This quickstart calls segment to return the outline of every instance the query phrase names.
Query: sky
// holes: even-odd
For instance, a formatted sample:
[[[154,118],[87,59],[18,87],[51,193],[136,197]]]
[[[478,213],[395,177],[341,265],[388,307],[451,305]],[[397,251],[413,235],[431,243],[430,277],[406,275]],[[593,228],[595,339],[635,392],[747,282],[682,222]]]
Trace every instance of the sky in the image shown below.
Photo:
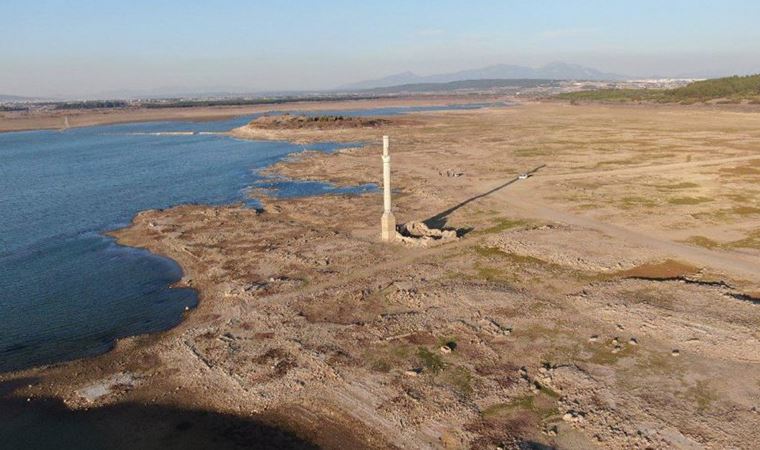
[[[540,65],[557,61],[586,65],[597,69],[630,76],[715,76],[737,73],[760,72],[760,1],[754,0],[574,0],[456,0],[311,1],[175,0],[1,0],[0,5],[0,95],[91,97],[129,91],[206,90],[254,91],[323,89],[407,71],[423,75],[477,68],[495,64]]]

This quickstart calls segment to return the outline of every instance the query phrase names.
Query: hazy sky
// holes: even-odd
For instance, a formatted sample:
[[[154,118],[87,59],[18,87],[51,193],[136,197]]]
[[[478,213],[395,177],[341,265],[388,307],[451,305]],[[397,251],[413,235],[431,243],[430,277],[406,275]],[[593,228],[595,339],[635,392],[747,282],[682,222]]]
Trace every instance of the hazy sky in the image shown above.
[[[253,90],[325,88],[410,70],[423,75],[503,63],[535,66],[554,61],[577,63],[607,71],[638,76],[657,74],[676,75],[698,72],[709,74],[760,71],[760,0],[650,0],[627,1],[605,0],[484,1],[410,0],[357,1],[127,0],[0,0],[0,94],[88,96],[110,91],[172,88]]]

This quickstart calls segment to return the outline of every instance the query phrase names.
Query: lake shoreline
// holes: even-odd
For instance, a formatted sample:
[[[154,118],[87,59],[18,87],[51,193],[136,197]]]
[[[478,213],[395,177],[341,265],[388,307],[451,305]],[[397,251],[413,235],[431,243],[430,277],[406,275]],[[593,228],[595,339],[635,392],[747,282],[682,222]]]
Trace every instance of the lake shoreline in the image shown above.
[[[746,258],[737,251],[704,252],[667,238],[633,239],[575,209],[582,199],[557,199],[555,177],[585,174],[587,165],[610,160],[605,147],[578,157],[578,143],[597,135],[598,144],[628,152],[618,158],[645,157],[670,184],[673,164],[682,176],[700,180],[703,160],[714,158],[714,146],[703,148],[677,132],[697,126],[723,136],[725,124],[741,127],[736,136],[756,129],[758,118],[700,112],[687,108],[657,109],[667,113],[668,123],[651,120],[651,112],[633,107],[526,105],[468,111],[434,111],[414,115],[416,124],[354,130],[301,130],[291,136],[306,142],[318,139],[368,142],[365,146],[329,153],[304,152],[273,165],[267,172],[294,179],[316,179],[340,185],[380,184],[382,135],[391,135],[395,213],[399,223],[434,218],[464,235],[455,242],[426,248],[384,244],[378,239],[382,201],[380,194],[334,195],[292,199],[263,198],[260,211],[235,205],[183,205],[138,213],[128,227],[115,231],[118,243],[169,256],[184,269],[183,281],[199,291],[200,305],[178,326],[165,332],[122,339],[111,353],[85,360],[0,376],[15,399],[60,399],[72,413],[137,405],[149,412],[159,407],[164,431],[178,439],[194,427],[204,429],[202,419],[175,420],[176,409],[222,416],[240,439],[253,438],[237,421],[266,422],[322,448],[487,448],[536,445],[563,448],[629,448],[632,444],[666,449],[699,438],[724,446],[756,443],[756,414],[750,393],[756,396],[757,339],[754,326],[760,313],[753,304],[732,298],[730,288],[755,293],[760,279],[739,276],[725,258]],[[634,135],[677,140],[685,150],[662,159],[625,146],[619,135],[632,123],[642,128]],[[645,213],[648,225],[690,216],[694,205],[627,209],[617,226],[635,230]],[[633,182],[620,182],[617,169],[598,174],[613,177],[602,211],[613,212],[614,198],[665,184],[632,172]],[[504,183],[546,160],[536,130],[552,145],[552,166],[528,179]],[[731,383],[704,381],[695,397],[683,395],[682,377],[700,380],[732,379]],[[674,258],[702,266],[674,265],[688,275],[658,274],[663,262]],[[712,329],[709,342],[694,342],[693,329],[707,325]],[[155,415],[128,419],[155,429]],[[712,258],[704,264],[690,259],[706,253]],[[663,406],[657,416],[650,414],[652,401]],[[572,194],[589,188],[564,185]],[[730,424],[719,412],[731,410]],[[688,155],[694,166],[680,167]]]
[[[0,133],[42,130],[65,130],[65,118],[68,117],[69,128],[76,128],[103,125],[167,121],[195,121],[202,122],[224,120],[239,116],[249,115],[271,111],[304,111],[327,110],[364,109],[384,107],[423,106],[438,106],[450,104],[462,104],[487,102],[503,99],[495,96],[442,95],[438,96],[417,96],[386,98],[370,100],[346,100],[309,102],[297,101],[288,103],[268,104],[249,106],[227,106],[151,109],[145,108],[59,111],[28,114],[9,113],[0,113]]]
[[[160,299],[164,297],[182,297],[182,303],[166,307],[172,311],[166,315],[145,314],[137,320],[132,315],[125,320],[114,319],[113,324],[103,322],[101,311],[105,306],[89,314],[97,319],[91,329],[104,328],[92,342],[83,336],[95,335],[89,332],[48,334],[31,326],[22,326],[10,313],[6,316],[10,326],[9,333],[0,340],[0,349],[4,350],[4,361],[0,361],[0,371],[11,372],[33,367],[60,363],[84,357],[92,357],[110,351],[118,340],[129,336],[164,331],[180,324],[187,309],[198,305],[198,291],[182,283],[183,268],[171,256],[158,254],[140,246],[133,247],[117,242],[114,232],[129,223],[143,211],[138,207],[134,215],[127,213],[129,220],[119,220],[104,227],[99,232],[74,230],[70,238],[29,242],[24,244],[33,250],[21,249],[17,255],[11,252],[7,255],[12,258],[33,258],[41,251],[33,251],[36,245],[52,254],[60,253],[59,247],[77,249],[78,242],[84,242],[91,246],[87,251],[109,260],[127,260],[121,269],[123,273],[130,274],[136,265],[156,267],[168,283],[151,291],[144,291],[143,297],[153,302],[147,311],[155,314],[154,308],[168,304]],[[182,204],[213,205],[243,204],[256,207],[256,201],[250,196],[253,190],[260,192],[272,189],[283,190],[282,195],[291,197],[340,193],[356,193],[373,190],[372,186],[332,186],[310,181],[302,185],[297,181],[263,177],[257,174],[283,158],[290,158],[304,151],[306,147],[285,141],[262,143],[250,143],[230,137],[221,132],[191,132],[158,131],[154,132],[128,132],[121,135],[143,137],[200,136],[194,142],[209,150],[216,147],[207,147],[217,142],[230,142],[234,147],[254,156],[251,165],[244,164],[230,172],[219,172],[229,178],[231,190],[218,197],[218,188],[202,194],[193,189],[179,197],[170,192],[163,192],[167,199],[178,201],[162,207],[169,208]],[[330,152],[355,145],[337,142],[317,142],[308,147],[315,152]],[[54,140],[67,142],[83,132],[73,132],[68,135],[38,135]],[[29,284],[23,274],[15,284],[16,292],[24,292]],[[21,142],[18,152],[24,153],[26,142],[35,136],[31,135],[12,142]],[[65,318],[72,308],[61,307],[53,317]],[[137,291],[145,288],[145,280],[131,280]],[[99,132],[100,128],[86,131],[89,135],[119,135]],[[143,323],[166,323],[166,326],[143,328]],[[166,203],[152,198],[148,203],[142,202],[143,208],[148,205]],[[83,274],[98,272],[92,267],[86,266],[81,269]],[[92,296],[101,300],[111,300],[111,296],[101,292],[102,297]],[[17,261],[19,267],[29,266],[26,259]],[[204,135],[217,135],[220,139],[205,140]],[[123,309],[129,309],[133,302],[123,302]],[[37,340],[35,331],[46,338]],[[175,141],[184,147],[186,140]],[[203,129],[202,125],[195,124],[195,129]],[[241,184],[240,176],[245,177],[245,184]],[[9,226],[12,231],[15,226],[11,220]],[[30,302],[38,300],[30,295]],[[10,269],[0,274],[13,273]],[[193,291],[184,292],[182,287]],[[57,348],[61,354],[54,354]],[[175,142],[171,139],[162,142]],[[58,329],[63,325],[56,323]],[[73,273],[71,278],[78,279]],[[141,308],[131,307],[136,311]],[[243,123],[239,120],[232,123]]]
[[[108,361],[118,361],[124,354],[133,354],[137,346],[151,348],[147,343],[159,344],[167,336],[173,335],[186,327],[196,327],[201,324],[193,320],[204,307],[205,291],[193,283],[193,278],[186,275],[187,262],[170,251],[161,251],[142,242],[134,242],[124,239],[123,233],[134,225],[143,216],[183,207],[203,209],[238,208],[258,215],[261,211],[239,202],[219,205],[205,204],[178,204],[162,209],[149,209],[138,212],[126,226],[97,233],[107,240],[112,240],[115,245],[127,249],[147,252],[151,258],[168,261],[179,269],[179,277],[166,288],[171,289],[189,289],[194,293],[195,306],[186,311],[174,326],[161,330],[115,338],[111,342],[107,351],[67,360],[57,361],[0,373],[0,389],[6,377],[14,378],[17,374],[32,373],[45,373],[63,371],[67,378],[73,374],[77,377],[80,373],[76,367],[88,367],[100,360],[109,365]],[[85,416],[65,411],[73,407],[75,412],[88,402],[64,400],[55,396],[32,398],[31,403],[40,405],[40,418],[81,421]],[[427,106],[467,105],[475,102],[452,102],[446,99],[439,101],[383,102],[367,104],[346,103],[346,102],[323,104],[305,103],[310,107],[306,111],[318,109],[341,110],[346,106],[363,109]],[[284,415],[267,413],[258,416],[251,422],[256,427],[274,427],[271,432],[280,433],[276,427],[288,424],[289,418]],[[259,169],[269,177],[276,176],[275,166],[313,154],[318,155],[323,151],[304,151],[289,154],[282,160]],[[233,139],[251,140],[232,131],[226,132],[203,132],[199,133],[170,131],[162,132],[137,133],[138,135],[177,136],[204,134],[226,135]],[[137,386],[129,384],[140,380],[130,376],[130,383],[109,386],[106,381],[99,389],[109,396],[109,390],[130,389]],[[289,139],[286,133],[274,139],[261,138],[252,140],[272,140],[302,144],[319,144],[317,139],[302,141],[293,136]],[[198,120],[217,120],[239,116],[238,112],[225,111],[219,116],[210,116],[206,119],[199,115]],[[271,205],[281,201],[290,203],[303,201],[303,196],[279,199],[272,198],[266,199]],[[296,434],[283,431],[285,438],[309,446]],[[118,118],[108,121],[109,124],[121,123],[144,122],[143,118],[130,117],[126,122],[120,122]],[[18,402],[0,398],[0,403],[18,409]],[[358,143],[347,149],[363,151],[365,144]],[[308,182],[315,182],[320,178],[311,176],[303,179]],[[342,430],[343,435],[349,432],[343,425],[334,425]],[[377,194],[376,193],[341,194],[349,196]],[[90,123],[81,126],[99,126],[107,123]],[[347,187],[351,184],[337,183],[339,187]],[[105,417],[110,415],[104,411],[100,416]],[[343,140],[336,136],[335,144]],[[186,415],[186,411],[179,410],[181,415]],[[388,123],[393,123],[398,119],[391,119]],[[298,182],[300,178],[288,178]],[[368,436],[374,434],[367,429]],[[139,366],[145,368],[140,361]],[[98,401],[103,399],[94,397]]]

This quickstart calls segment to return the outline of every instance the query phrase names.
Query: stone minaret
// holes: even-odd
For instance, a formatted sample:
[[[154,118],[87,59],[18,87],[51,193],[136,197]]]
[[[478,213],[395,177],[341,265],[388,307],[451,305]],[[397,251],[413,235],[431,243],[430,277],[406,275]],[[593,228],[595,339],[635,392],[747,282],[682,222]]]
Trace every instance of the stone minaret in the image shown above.
[[[383,153],[382,157],[383,165],[384,197],[384,212],[381,221],[381,236],[383,241],[388,242],[394,241],[396,237],[396,223],[395,218],[392,212],[391,199],[390,170],[389,136],[383,136]]]

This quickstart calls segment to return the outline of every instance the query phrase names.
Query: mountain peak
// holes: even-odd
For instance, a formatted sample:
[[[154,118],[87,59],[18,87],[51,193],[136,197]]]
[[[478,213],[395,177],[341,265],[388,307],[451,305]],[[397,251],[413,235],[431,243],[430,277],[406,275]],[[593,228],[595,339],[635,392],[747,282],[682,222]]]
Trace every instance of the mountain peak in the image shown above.
[[[465,70],[456,72],[424,76],[420,76],[410,71],[400,73],[377,79],[348,84],[338,88],[338,90],[360,90],[395,86],[407,84],[426,83],[443,83],[468,80],[493,79],[543,79],[566,80],[616,80],[625,79],[626,77],[575,64],[557,61],[549,63],[541,67],[535,68],[524,66],[505,64],[498,64],[476,69]]]

